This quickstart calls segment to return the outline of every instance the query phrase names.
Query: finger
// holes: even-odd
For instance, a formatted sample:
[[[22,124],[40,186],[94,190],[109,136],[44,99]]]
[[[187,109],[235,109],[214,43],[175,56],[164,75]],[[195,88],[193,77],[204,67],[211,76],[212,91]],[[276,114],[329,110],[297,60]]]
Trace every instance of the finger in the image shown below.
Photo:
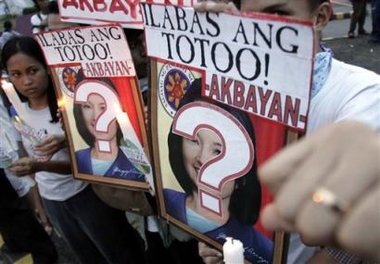
[[[357,202],[363,194],[378,182],[379,174],[378,159],[380,150],[376,144],[366,144],[360,139],[356,141],[352,140],[351,143],[354,149],[359,149],[359,145],[362,147],[360,151],[347,151],[340,154],[341,159],[334,169],[320,185],[328,190],[336,197],[337,201],[347,207],[350,205],[354,206],[355,202]],[[323,204],[314,202],[310,199],[307,199],[296,218],[296,229],[300,232],[305,243],[312,244],[325,244],[333,241],[335,231],[341,219],[344,212],[341,212]]]
[[[380,241],[380,214],[379,210],[380,198],[380,187],[378,183],[370,190],[367,193],[363,198],[358,201],[349,213],[344,218],[337,232],[337,240],[339,244],[348,250],[372,259],[378,263],[380,260],[380,253],[379,249]]]
[[[201,257],[204,263],[208,264],[212,264],[223,263],[222,254],[218,251],[208,246],[204,243],[203,242],[199,242],[198,245],[199,256]]]
[[[222,253],[215,249],[210,247],[204,243],[203,242],[199,242],[198,244],[198,248],[199,254],[202,258],[205,257],[215,257],[219,258],[222,257]]]
[[[204,12],[206,11],[206,7],[207,3],[204,1],[200,2],[198,2],[193,4],[193,7],[195,11],[200,12]]]
[[[263,165],[259,169],[259,177],[262,182],[270,189],[272,193],[276,194],[282,185],[288,178],[294,174],[294,171],[298,169],[298,165],[305,159],[309,156],[312,149],[312,145],[308,142],[302,140],[294,144],[290,145],[276,154],[276,155],[271,158]]]
[[[236,6],[233,2],[228,2],[228,6],[226,11],[229,11],[233,13],[234,14],[238,14],[239,12],[238,8]]]
[[[216,2],[214,1],[202,1],[204,2],[199,2],[194,4],[193,7],[197,12],[215,12],[215,13],[228,11],[232,8],[231,5],[228,4],[227,1]]]
[[[278,211],[275,204],[271,203],[266,205],[261,214],[261,222],[266,229],[273,231],[281,231],[279,230],[286,231],[293,231],[294,229],[293,225],[289,223],[279,215]]]
[[[331,152],[326,155],[326,152],[316,150],[311,151],[311,153],[301,153],[305,155],[301,164],[293,164],[294,168],[288,174],[292,176],[284,180],[280,189],[277,193],[276,200],[277,207],[281,216],[286,220],[290,222],[294,222],[298,210],[304,201],[309,199],[316,186],[325,178],[329,171],[331,171],[335,165],[335,156]]]
[[[34,145],[34,148],[44,148],[45,146],[53,141],[53,137],[49,135],[49,136],[44,137],[39,143]]]
[[[213,257],[209,256],[211,257],[203,258],[203,262],[206,264],[216,264],[223,263],[223,262],[222,258],[218,257]]]

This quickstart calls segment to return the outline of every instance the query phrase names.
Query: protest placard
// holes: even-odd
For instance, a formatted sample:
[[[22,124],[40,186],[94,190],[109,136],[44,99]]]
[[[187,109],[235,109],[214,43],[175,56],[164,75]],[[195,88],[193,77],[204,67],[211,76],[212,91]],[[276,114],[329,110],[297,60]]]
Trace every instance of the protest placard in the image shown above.
[[[162,5],[142,4],[147,50],[151,60],[151,73],[152,144],[157,194],[161,216],[199,239],[220,249],[227,236],[243,241],[245,258],[252,263],[274,263],[283,258],[285,237],[282,233],[273,234],[263,229],[259,219],[261,208],[273,198],[257,178],[257,167],[284,146],[292,136],[298,137],[287,130],[303,132],[306,126],[313,66],[314,32],[310,22],[256,13],[241,15],[206,13],[198,13],[190,8]]]
[[[143,22],[141,12],[139,5],[140,2],[159,3],[171,5],[192,6],[194,1],[195,0],[141,0],[99,0],[95,1],[83,0],[61,0],[63,1],[58,1],[60,14],[63,21],[97,25],[95,24],[114,23],[118,23],[127,28],[143,29]]]
[[[104,25],[98,26],[80,27],[42,33],[35,35],[44,52],[47,62],[50,67],[67,136],[74,177],[83,180],[139,189],[146,190],[154,188],[152,172],[148,154],[147,137],[144,116],[142,98],[130,51],[122,29],[119,25]]]

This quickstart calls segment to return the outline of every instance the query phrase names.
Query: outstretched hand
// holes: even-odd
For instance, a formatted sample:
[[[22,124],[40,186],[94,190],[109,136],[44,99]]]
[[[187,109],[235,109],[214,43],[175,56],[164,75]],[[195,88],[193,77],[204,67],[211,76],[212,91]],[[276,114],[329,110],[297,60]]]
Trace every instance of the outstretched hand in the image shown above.
[[[304,242],[310,245],[326,245],[335,243],[344,248],[355,253],[380,260],[380,252],[377,247],[380,243],[380,237],[377,231],[380,230],[380,215],[379,211],[380,191],[380,169],[379,165],[380,149],[380,134],[363,124],[355,121],[344,121],[327,126],[294,144],[284,149],[265,164],[259,170],[259,176],[261,180],[275,195],[275,201],[264,209],[261,221],[266,228],[273,230],[298,231]]]

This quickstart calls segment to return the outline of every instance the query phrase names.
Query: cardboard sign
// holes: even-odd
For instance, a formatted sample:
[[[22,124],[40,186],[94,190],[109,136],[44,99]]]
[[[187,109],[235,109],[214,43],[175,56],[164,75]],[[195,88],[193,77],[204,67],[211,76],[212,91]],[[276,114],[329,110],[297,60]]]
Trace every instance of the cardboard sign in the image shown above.
[[[286,236],[282,233],[271,233],[264,229],[259,220],[261,210],[272,198],[267,189],[258,180],[257,167],[283,147],[295,134],[286,130],[290,128],[302,131],[306,125],[313,61],[313,31],[310,22],[280,18],[256,13],[249,16],[224,14],[198,13],[189,8],[170,6],[142,4],[145,28],[147,51],[151,58],[151,124],[156,191],[161,217],[197,238],[221,250],[227,236],[243,242],[245,258],[252,263],[283,263]],[[299,76],[300,64],[305,74]]]
[[[157,3],[171,5],[192,6],[194,1],[195,0],[141,0],[96,0],[58,0],[60,15],[63,21],[88,24],[93,24],[118,23],[127,28],[143,29],[143,22],[140,8],[139,6],[140,2]]]
[[[130,51],[121,27],[116,25],[106,25],[102,26],[80,27],[57,31],[51,31],[37,34],[36,38],[42,48],[51,71],[67,136],[73,167],[73,175],[78,179],[110,184],[145,190],[154,189],[152,171],[147,152],[147,139],[141,94]]]
[[[305,130],[310,94],[314,52],[314,33],[310,22],[288,19],[260,14],[254,14],[249,17],[239,17],[234,15],[209,13],[200,14],[189,8],[174,6],[141,4],[145,20],[145,31],[149,56],[205,70],[205,92],[206,96],[248,112],[286,125],[301,130]],[[165,43],[159,46],[155,43]],[[302,68],[302,74],[297,70]]]

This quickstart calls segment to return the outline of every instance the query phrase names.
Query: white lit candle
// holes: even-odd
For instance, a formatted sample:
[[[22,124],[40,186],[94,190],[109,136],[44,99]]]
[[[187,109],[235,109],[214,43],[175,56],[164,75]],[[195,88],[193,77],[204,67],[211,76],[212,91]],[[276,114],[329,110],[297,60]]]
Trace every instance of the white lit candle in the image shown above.
[[[243,264],[244,262],[244,251],[242,242],[231,237],[226,237],[226,241],[223,246],[223,250],[224,260],[225,264]]]
[[[2,87],[8,98],[11,103],[15,109],[18,115],[19,116],[23,119],[26,120],[27,118],[26,113],[23,108],[22,103],[12,83],[5,81],[7,80],[2,80]]]

